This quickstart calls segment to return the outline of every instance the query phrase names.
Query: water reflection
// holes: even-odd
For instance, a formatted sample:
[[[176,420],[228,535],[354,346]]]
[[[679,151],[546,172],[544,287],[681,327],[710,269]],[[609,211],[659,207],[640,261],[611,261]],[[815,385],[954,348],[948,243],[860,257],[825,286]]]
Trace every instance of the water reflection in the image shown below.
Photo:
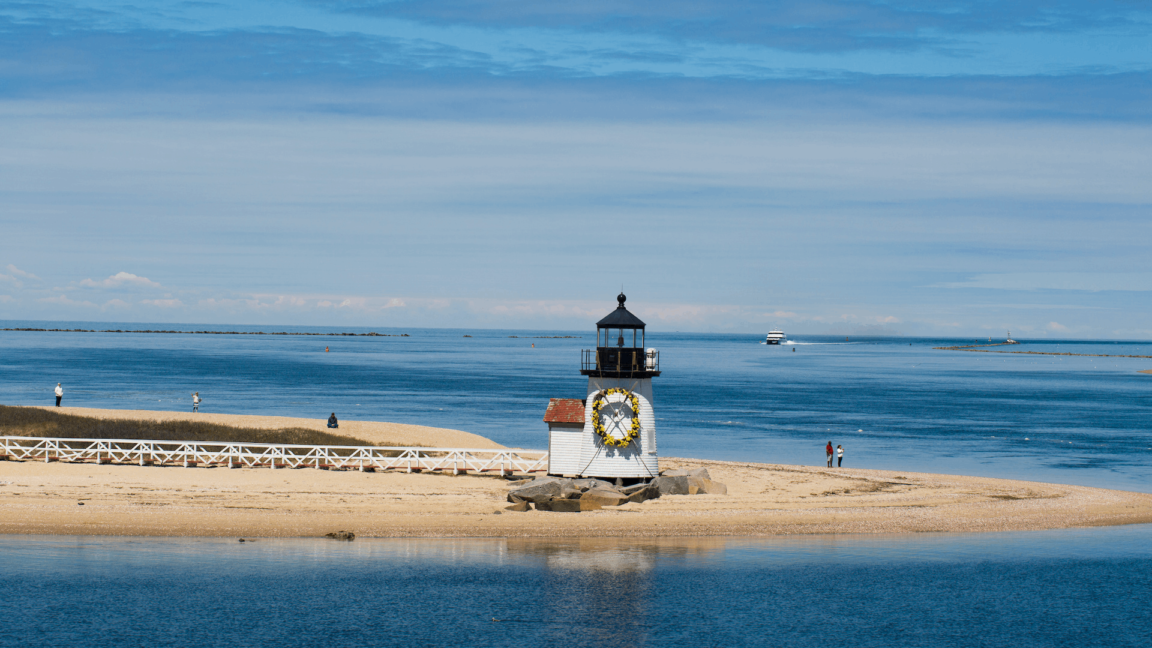
[[[318,539],[260,539],[240,544],[234,539],[83,538],[0,536],[0,607],[6,614],[0,646],[43,647],[75,644],[78,636],[96,648],[155,643],[155,637],[179,636],[183,644],[226,648],[239,645],[444,645],[606,647],[702,645],[739,646],[825,646],[845,643],[844,628],[854,630],[847,643],[868,648],[907,645],[941,648],[1020,645],[1056,648],[1083,644],[1083,636],[1113,639],[1108,645],[1143,646],[1152,629],[1147,611],[1152,605],[1152,525],[1030,533],[803,536],[787,538],[359,539],[350,543]]]
[[[654,568],[658,560],[673,560],[690,556],[705,558],[714,558],[722,555],[726,545],[731,540],[726,538],[573,538],[569,539],[507,539],[506,548],[509,555],[544,559],[545,565],[551,569],[602,571],[615,573],[648,571]]]

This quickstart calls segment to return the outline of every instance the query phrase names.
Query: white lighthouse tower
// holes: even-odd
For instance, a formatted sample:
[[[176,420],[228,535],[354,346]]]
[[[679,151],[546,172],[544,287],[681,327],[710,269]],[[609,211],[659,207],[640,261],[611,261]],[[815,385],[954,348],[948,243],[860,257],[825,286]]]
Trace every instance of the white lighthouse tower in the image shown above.
[[[626,296],[621,293],[615,310],[597,323],[597,349],[582,351],[581,374],[588,376],[587,396],[584,402],[584,423],[582,428],[571,426],[555,426],[550,429],[549,446],[549,475],[634,479],[655,477],[659,474],[653,405],[652,378],[660,375],[658,351],[645,348],[645,323],[625,309]]]

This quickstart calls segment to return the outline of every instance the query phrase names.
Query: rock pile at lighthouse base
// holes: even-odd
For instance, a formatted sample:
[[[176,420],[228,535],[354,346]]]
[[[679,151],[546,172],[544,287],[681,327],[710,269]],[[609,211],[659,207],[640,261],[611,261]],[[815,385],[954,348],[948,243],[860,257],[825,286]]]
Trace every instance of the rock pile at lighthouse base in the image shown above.
[[[507,499],[512,505],[504,509],[510,511],[525,512],[534,508],[539,511],[564,512],[579,512],[597,510],[606,507],[620,506],[627,503],[638,503],[668,495],[727,494],[726,485],[711,480],[706,467],[687,470],[666,470],[651,481],[624,487],[618,487],[606,481],[592,478],[574,479],[547,476],[517,483],[515,488],[508,493]]]

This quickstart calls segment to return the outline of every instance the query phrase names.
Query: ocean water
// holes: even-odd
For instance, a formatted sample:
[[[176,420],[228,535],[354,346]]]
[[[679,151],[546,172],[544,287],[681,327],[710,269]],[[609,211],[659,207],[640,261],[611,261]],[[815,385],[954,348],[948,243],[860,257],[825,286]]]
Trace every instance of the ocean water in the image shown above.
[[[789,345],[765,346],[762,336],[651,332],[647,344],[660,349],[663,375],[653,380],[660,454],[670,456],[823,465],[825,443],[845,446],[845,466],[1002,477],[1148,491],[1152,486],[1152,377],[1137,371],[1152,368],[1152,359],[977,353],[933,350],[937,346],[974,342],[954,339],[794,337]],[[429,329],[373,330],[411,337],[324,337],[0,332],[0,404],[52,404],[55,383],[64,383],[66,405],[130,409],[190,410],[191,391],[202,393],[202,411],[325,418],[333,411],[342,419],[385,420],[467,430],[515,447],[546,448],[547,434],[542,418],[549,397],[583,398],[587,379],[579,374],[580,349],[595,346],[594,327],[586,331],[514,331]],[[996,349],[1152,356],[1152,342],[1026,341],[1021,345]],[[124,329],[318,331],[322,328],[18,322],[6,321],[0,328],[29,327]],[[335,328],[328,331],[369,332],[365,329]],[[569,340],[541,336],[573,335]]]
[[[772,539],[588,539],[564,541],[523,539],[299,540],[170,539],[0,536],[0,646],[30,648],[44,646],[503,646],[628,647],[650,646],[1071,647],[1143,647],[1152,633],[1152,526],[1144,525],[1118,528],[976,535],[818,536]]]
[[[0,537],[0,646],[447,646],[737,646],[1018,647],[1147,646],[1152,635],[1152,524],[1125,527],[1021,533],[769,538],[534,540],[530,539],[292,540]],[[967,340],[794,337],[793,344],[769,348],[759,336],[650,333],[649,345],[660,349],[663,375],[653,380],[661,455],[822,465],[824,443],[844,444],[846,466],[983,475],[1150,491],[1152,376],[1152,359],[1011,355],[932,350]],[[595,344],[592,331],[376,330],[410,337],[308,337],[0,332],[0,404],[52,404],[55,382],[63,382],[67,405],[132,409],[189,410],[191,391],[201,392],[204,411],[387,420],[469,430],[515,447],[546,448],[543,413],[549,397],[583,397],[586,379],[579,375],[580,350]],[[1017,350],[1152,356],[1152,344],[1140,342],[1025,342]],[[313,329],[68,323],[51,327],[317,331]],[[45,326],[41,323],[2,322],[0,327]]]

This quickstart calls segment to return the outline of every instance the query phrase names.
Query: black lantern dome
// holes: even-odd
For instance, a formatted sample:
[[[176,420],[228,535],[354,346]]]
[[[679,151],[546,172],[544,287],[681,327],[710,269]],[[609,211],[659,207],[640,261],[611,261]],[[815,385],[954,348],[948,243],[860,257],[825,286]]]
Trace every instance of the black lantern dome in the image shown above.
[[[659,376],[658,353],[653,350],[650,354],[645,351],[645,323],[625,308],[626,296],[621,292],[617,297],[618,307],[597,323],[597,350],[583,350],[581,374],[590,376],[614,378],[630,377],[635,378]]]

